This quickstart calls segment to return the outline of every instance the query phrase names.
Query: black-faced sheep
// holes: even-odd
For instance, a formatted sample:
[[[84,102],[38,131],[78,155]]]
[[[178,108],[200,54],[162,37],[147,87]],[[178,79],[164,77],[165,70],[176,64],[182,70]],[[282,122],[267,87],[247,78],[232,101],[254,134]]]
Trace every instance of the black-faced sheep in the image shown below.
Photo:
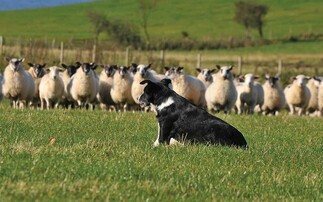
[[[219,72],[214,75],[214,81],[206,90],[205,96],[208,110],[218,112],[223,109],[225,113],[230,113],[231,110],[233,106],[234,106],[237,99],[237,91],[235,86],[233,82],[233,77],[231,73],[232,67],[233,66],[225,66],[221,67],[217,65]]]
[[[34,81],[31,76],[24,68],[22,64],[23,60],[25,59],[18,59],[14,58],[10,59],[11,58],[6,58],[9,64],[8,65],[5,69],[4,74],[3,89],[3,93],[5,97],[9,98],[12,104],[13,108],[23,108],[29,104],[31,102],[35,92],[35,85]]]
[[[34,80],[35,84],[35,93],[32,102],[32,106],[35,108],[37,108],[40,102],[39,93],[39,86],[41,79],[46,73],[44,69],[46,65],[46,63],[42,64],[38,64],[28,63],[28,64],[30,67],[28,71],[31,75]]]
[[[105,65],[99,77],[99,91],[97,96],[98,100],[100,103],[101,108],[105,110],[109,109],[109,107],[111,107],[116,104],[112,101],[111,94],[111,89],[113,85],[113,77],[117,69],[117,65]]]
[[[67,65],[63,63],[63,64],[60,65],[66,70],[64,72],[60,72],[60,75],[64,83],[64,95],[63,95],[60,103],[63,107],[67,109],[70,105],[72,107],[70,108],[75,108],[75,106],[73,98],[68,94],[67,90],[67,86],[71,78],[76,72],[78,68],[82,65],[77,63],[76,65],[73,64]]]
[[[318,112],[318,96],[319,92],[320,80],[319,78],[314,76],[308,81],[307,86],[310,92],[310,98],[309,103],[307,109],[308,114],[314,115],[315,117],[317,110]]]
[[[206,88],[213,82],[213,76],[211,76],[215,73],[216,69],[210,69],[206,68],[200,69],[201,68],[196,68],[196,69],[199,73],[197,77],[197,78],[203,82]]]

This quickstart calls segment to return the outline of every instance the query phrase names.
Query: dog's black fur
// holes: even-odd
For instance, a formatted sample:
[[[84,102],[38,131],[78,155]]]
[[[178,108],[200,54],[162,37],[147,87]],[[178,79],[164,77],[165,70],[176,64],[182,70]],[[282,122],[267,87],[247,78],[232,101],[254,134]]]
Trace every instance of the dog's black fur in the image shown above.
[[[157,117],[159,125],[159,131],[158,138],[155,143],[156,145],[165,143],[169,145],[171,138],[181,142],[199,143],[217,145],[217,144],[231,146],[247,148],[247,142],[241,133],[234,127],[222,120],[209,114],[207,111],[194,105],[166,86],[170,83],[170,79],[164,79],[160,82],[155,83],[149,80],[142,81],[141,84],[147,84],[144,89],[144,93],[140,96],[139,101],[142,107],[152,105],[156,108]],[[165,104],[170,97],[173,100],[166,105]],[[166,106],[162,108],[158,106]]]

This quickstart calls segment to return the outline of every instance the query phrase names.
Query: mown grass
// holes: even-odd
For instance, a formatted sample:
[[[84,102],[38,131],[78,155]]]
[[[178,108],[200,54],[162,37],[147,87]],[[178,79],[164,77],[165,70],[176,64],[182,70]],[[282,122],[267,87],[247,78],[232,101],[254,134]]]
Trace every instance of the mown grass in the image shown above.
[[[97,111],[63,110],[42,111],[36,110],[10,110],[5,102],[0,107],[0,201],[36,200],[45,201],[51,200],[58,201],[120,200],[127,201],[222,201],[235,200],[248,201],[277,200],[318,201],[323,199],[322,175],[323,133],[322,118],[290,117],[283,113],[277,117],[224,115],[220,113],[218,116],[235,126],[245,135],[250,147],[246,150],[215,146],[191,145],[183,146],[162,146],[158,148],[152,148],[152,143],[156,137],[157,125],[153,113],[121,113]],[[48,140],[54,136],[58,138],[54,144],[48,146]]]

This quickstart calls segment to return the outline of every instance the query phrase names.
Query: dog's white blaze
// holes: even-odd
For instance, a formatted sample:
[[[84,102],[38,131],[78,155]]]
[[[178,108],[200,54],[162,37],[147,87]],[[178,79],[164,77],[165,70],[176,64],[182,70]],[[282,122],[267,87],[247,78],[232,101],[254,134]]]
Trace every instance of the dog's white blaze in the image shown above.
[[[174,103],[174,101],[172,97],[169,97],[166,101],[157,106],[157,110],[160,111],[165,108],[168,107]]]

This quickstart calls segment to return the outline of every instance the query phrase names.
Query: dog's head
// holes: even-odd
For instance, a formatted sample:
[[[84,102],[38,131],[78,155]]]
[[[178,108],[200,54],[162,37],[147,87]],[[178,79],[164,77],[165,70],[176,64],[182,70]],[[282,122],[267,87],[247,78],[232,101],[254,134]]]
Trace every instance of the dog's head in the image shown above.
[[[149,80],[144,80],[139,84],[143,85],[147,84],[144,89],[144,93],[139,97],[139,103],[141,107],[145,107],[150,105],[151,104],[156,105],[163,101],[163,100],[171,91],[168,87],[168,86],[171,82],[171,80],[169,79],[164,79],[159,82],[153,82]]]

